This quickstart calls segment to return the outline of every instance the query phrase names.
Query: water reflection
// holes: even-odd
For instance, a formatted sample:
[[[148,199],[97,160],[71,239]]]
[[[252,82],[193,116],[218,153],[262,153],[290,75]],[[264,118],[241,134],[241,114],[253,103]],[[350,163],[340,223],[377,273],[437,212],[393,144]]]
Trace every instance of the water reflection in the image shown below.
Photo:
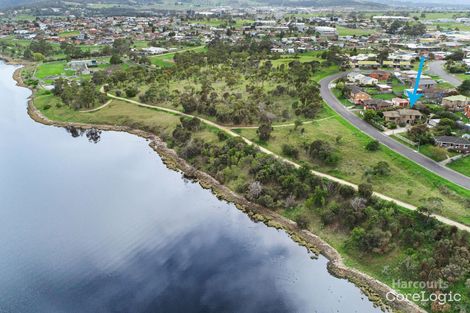
[[[84,129],[79,127],[71,126],[66,126],[64,129],[74,138],[76,138],[82,136],[85,134],[89,141],[93,143],[98,143],[100,140],[102,131],[94,128],[88,129]]]
[[[252,221],[232,205],[219,200],[209,191],[192,182],[184,181],[180,173],[168,170],[143,139],[123,133],[92,131],[88,134],[79,129],[70,128],[66,131],[35,123],[26,115],[27,90],[15,87],[11,77],[13,67],[0,65],[0,129],[0,312],[42,313],[71,312],[243,312],[345,312],[378,312],[353,284],[330,276],[326,269],[326,259],[311,260],[305,248],[298,246],[283,232]]]

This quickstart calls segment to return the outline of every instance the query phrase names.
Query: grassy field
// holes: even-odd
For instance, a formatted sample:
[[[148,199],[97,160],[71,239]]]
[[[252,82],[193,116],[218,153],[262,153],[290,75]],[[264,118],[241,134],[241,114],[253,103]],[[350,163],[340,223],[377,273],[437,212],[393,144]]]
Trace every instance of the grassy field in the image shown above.
[[[60,62],[55,62],[43,63],[39,65],[38,64],[37,70],[35,76],[40,79],[43,79],[47,77],[53,76],[57,76],[63,74],[69,76],[74,74],[74,71],[67,70],[67,72],[65,69],[66,65],[66,61],[58,61]]]
[[[220,25],[227,24],[235,26],[237,28],[241,28],[239,27],[251,25],[254,21],[255,20],[243,19],[237,19],[231,20],[231,24],[229,20],[216,18],[211,18],[209,19],[204,19],[192,20],[188,21],[189,23],[206,25],[216,27]]]
[[[470,156],[469,156],[462,158],[453,162],[448,164],[447,166],[454,170],[459,172],[465,175],[470,177]]]
[[[61,33],[59,33],[59,37],[65,37],[63,38],[76,36],[80,35],[80,31],[65,31]]]
[[[366,181],[365,172],[380,161],[389,163],[392,175],[384,177],[372,177],[371,181],[376,191],[418,206],[422,203],[423,197],[440,197],[446,202],[442,214],[466,224],[470,224],[470,212],[465,208],[464,197],[470,197],[470,191],[464,189],[449,183],[389,149],[384,146],[378,152],[369,152],[364,147],[371,139],[338,116],[333,118],[323,120],[302,126],[303,132],[296,130],[292,127],[275,128],[272,134],[272,139],[267,143],[259,142],[255,129],[241,129],[241,134],[277,153],[282,155],[282,145],[286,143],[297,146],[300,152],[298,161],[310,164],[314,169],[357,184]],[[311,142],[318,139],[325,140],[333,144],[340,159],[337,165],[331,166],[326,165],[319,161],[310,159],[305,151],[301,148],[303,144]],[[341,138],[338,144],[335,144],[337,138]]]
[[[197,46],[199,47],[194,47],[183,49],[179,51],[161,54],[159,55],[149,57],[152,64],[162,67],[170,67],[174,65],[173,59],[175,54],[180,52],[187,51],[201,52],[206,50],[207,48],[204,46]]]
[[[372,29],[350,28],[341,26],[337,26],[336,28],[339,36],[367,36],[375,33],[376,31]]]
[[[69,122],[76,122],[96,124],[119,125],[123,125],[130,126],[153,132],[160,135],[170,136],[175,126],[179,124],[179,117],[174,115],[162,112],[157,110],[139,107],[122,101],[114,100],[106,107],[96,112],[90,113],[79,112],[61,104],[59,99],[45,91],[40,91],[34,99],[34,104],[47,117],[51,120]],[[200,138],[206,140],[217,140],[216,133],[211,129],[207,128],[197,133],[195,138]],[[51,107],[46,110],[44,109],[47,104]]]
[[[324,52],[322,51],[311,51],[309,52],[291,55],[282,55],[281,58],[277,59],[271,61],[273,66],[276,67],[281,66],[279,65],[283,64],[287,67],[289,63],[293,61],[306,62],[316,61],[320,62],[324,60],[319,56]]]

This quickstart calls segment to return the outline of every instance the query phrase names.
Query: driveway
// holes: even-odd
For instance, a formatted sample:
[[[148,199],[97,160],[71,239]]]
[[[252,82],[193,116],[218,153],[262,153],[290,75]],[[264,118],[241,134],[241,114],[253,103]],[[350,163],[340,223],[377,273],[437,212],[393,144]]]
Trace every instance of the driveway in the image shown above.
[[[470,190],[470,178],[443,166],[431,159],[418,153],[410,148],[388,137],[357,116],[346,108],[333,94],[329,87],[330,83],[346,74],[347,73],[340,73],[325,78],[320,81],[320,89],[321,95],[325,102],[340,115],[360,130],[388,147],[398,153],[430,171],[458,185]]]
[[[432,74],[436,75],[440,77],[444,80],[456,87],[460,86],[462,82],[460,79],[453,75],[447,72],[444,68],[445,61],[433,61],[429,63],[429,68],[428,72]]]

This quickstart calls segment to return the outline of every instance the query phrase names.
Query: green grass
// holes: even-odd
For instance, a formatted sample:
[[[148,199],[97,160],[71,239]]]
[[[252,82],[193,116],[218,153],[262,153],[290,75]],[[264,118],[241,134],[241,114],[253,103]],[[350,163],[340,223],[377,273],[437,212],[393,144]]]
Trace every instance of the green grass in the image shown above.
[[[33,21],[37,18],[35,16],[26,14],[20,14],[16,15],[13,19],[17,21]]]
[[[336,28],[339,36],[367,36],[376,33],[376,30],[371,29],[351,28],[341,26],[337,26]]]
[[[298,161],[310,164],[314,169],[357,184],[365,181],[364,172],[380,161],[386,161],[392,170],[392,174],[386,178],[375,177],[371,179],[376,191],[411,204],[419,206],[423,197],[439,197],[443,199],[445,204],[442,214],[464,223],[470,224],[470,213],[465,208],[464,199],[470,197],[470,191],[453,184],[428,171],[384,146],[378,152],[369,152],[364,147],[371,139],[337,115],[333,118],[303,125],[304,132],[294,131],[293,127],[275,128],[272,134],[272,139],[265,143],[259,143],[276,153],[282,154],[282,144],[287,143],[298,147],[301,152]],[[301,147],[302,143],[309,143],[317,139],[326,140],[335,146],[340,159],[337,165],[329,166],[315,160],[310,159]],[[241,134],[254,141],[259,141],[255,129],[242,129]],[[342,137],[340,143],[336,145],[335,141],[338,136]]]
[[[68,37],[72,37],[80,35],[80,31],[65,31],[63,32],[58,34],[59,37],[63,37],[64,38]]]
[[[68,75],[68,76],[73,75],[74,71],[65,70],[66,65],[66,61],[58,61],[60,62],[55,62],[43,63],[37,66],[36,76],[39,79],[43,79],[47,77],[54,76],[63,75],[61,74]]]
[[[312,76],[312,79],[317,82],[328,76],[332,75],[339,72],[339,68],[337,65],[333,65],[328,67],[323,67],[317,72]]]
[[[141,40],[134,42],[133,47],[137,49],[140,49],[149,47],[149,42],[144,40]]]
[[[114,100],[106,107],[98,111],[91,113],[80,112],[72,109],[67,106],[62,104],[59,98],[55,97],[46,91],[39,91],[34,98],[34,105],[48,118],[55,121],[88,123],[93,124],[122,125],[153,132],[158,135],[163,136],[171,136],[172,131],[180,122],[180,117],[172,114],[153,109],[140,107],[136,105],[128,103],[124,101]],[[210,141],[218,141],[216,132],[207,127],[203,127],[203,129],[192,135],[197,138]],[[46,104],[51,108],[45,109]]]
[[[333,93],[336,97],[344,106],[349,107],[355,104],[351,102],[347,99],[343,97],[341,91],[335,88],[331,90],[333,91]]]
[[[196,46],[198,47],[194,47],[183,49],[179,51],[171,52],[149,57],[150,60],[152,64],[162,67],[169,67],[174,66],[173,58],[176,53],[179,53],[187,51],[200,52],[206,51],[207,48],[204,46]]]
[[[232,20],[229,24],[229,20],[216,18],[212,18],[208,19],[205,19],[191,20],[187,22],[190,23],[206,25],[216,27],[227,24],[234,26],[237,28],[244,26],[250,25],[255,22],[253,21],[255,20],[247,19],[236,19]]]
[[[307,62],[316,61],[321,62],[324,60],[319,55],[323,52],[317,51],[309,51],[311,52],[299,53],[301,54],[286,55],[282,55],[281,58],[277,59],[271,61],[274,67],[279,67],[283,63],[286,67],[291,61]]]
[[[469,177],[470,177],[470,156],[467,156],[450,163],[447,165],[448,167]]]

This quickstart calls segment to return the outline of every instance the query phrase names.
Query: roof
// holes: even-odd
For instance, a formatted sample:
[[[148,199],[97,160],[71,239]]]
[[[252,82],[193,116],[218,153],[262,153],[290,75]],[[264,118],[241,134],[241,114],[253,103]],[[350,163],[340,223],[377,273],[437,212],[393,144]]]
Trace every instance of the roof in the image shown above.
[[[398,111],[384,111],[383,113],[384,117],[394,118],[398,118],[400,117],[400,113],[399,115]]]
[[[393,98],[392,101],[393,102],[406,103],[410,102],[406,99],[401,98],[395,97],[397,98]]]
[[[470,100],[470,98],[467,97],[462,95],[453,95],[455,96],[451,96],[443,98],[443,100],[456,101],[465,101]]]
[[[439,136],[434,139],[438,142],[446,143],[463,144],[470,145],[470,140],[468,140],[464,138],[452,136]]]
[[[399,114],[402,115],[407,115],[418,116],[422,116],[422,113],[417,110],[409,109],[402,109],[398,110]]]
[[[378,65],[380,64],[376,61],[358,61],[358,64],[361,65]]]

